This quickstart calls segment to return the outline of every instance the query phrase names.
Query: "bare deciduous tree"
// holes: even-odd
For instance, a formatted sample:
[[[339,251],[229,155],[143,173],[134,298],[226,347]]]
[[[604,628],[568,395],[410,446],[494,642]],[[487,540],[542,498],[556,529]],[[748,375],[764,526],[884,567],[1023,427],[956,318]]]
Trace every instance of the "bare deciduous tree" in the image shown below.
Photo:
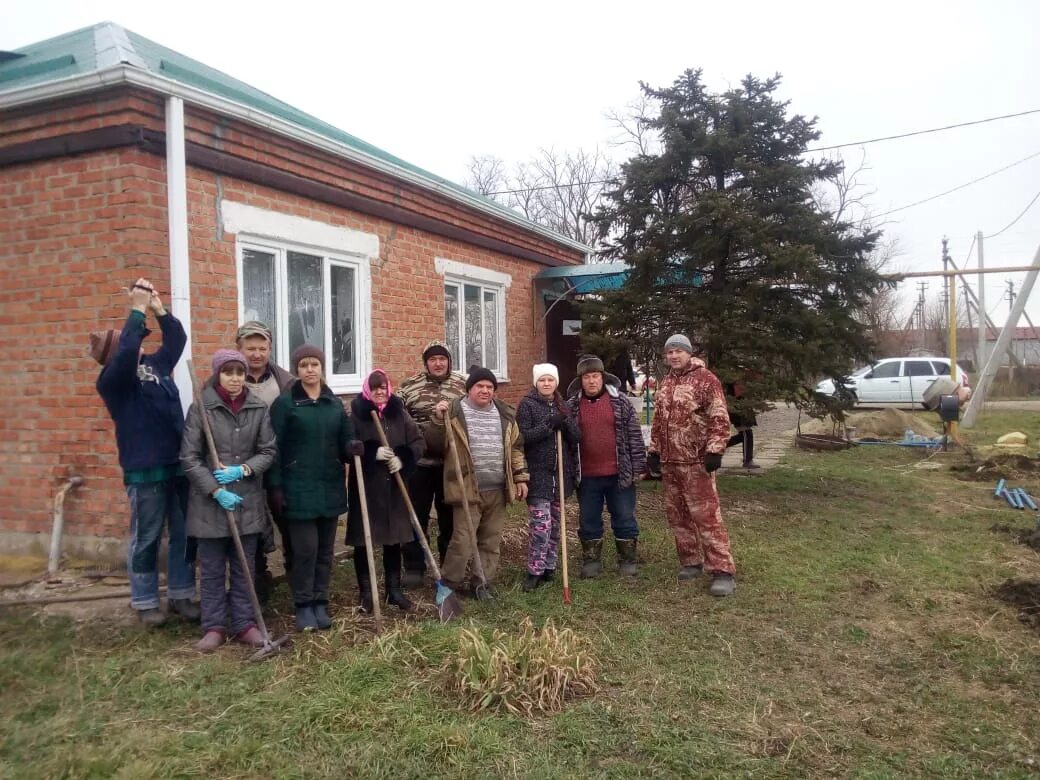
[[[597,149],[562,153],[552,149],[543,149],[531,160],[517,164],[512,175],[505,174],[505,164],[498,158],[484,156],[471,158],[467,186],[516,210],[527,218],[586,245],[595,246],[598,240],[596,228],[590,223],[590,217],[603,193],[616,174],[616,165],[603,151]]]

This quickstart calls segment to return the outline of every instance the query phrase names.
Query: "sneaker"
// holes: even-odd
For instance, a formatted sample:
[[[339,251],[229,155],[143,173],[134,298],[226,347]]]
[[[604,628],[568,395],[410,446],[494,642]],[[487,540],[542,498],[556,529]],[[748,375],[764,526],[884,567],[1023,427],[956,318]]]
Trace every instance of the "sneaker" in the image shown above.
[[[234,638],[235,641],[249,646],[259,648],[265,646],[265,639],[259,630],[255,625],[237,633]]]
[[[317,603],[313,607],[317,628],[320,630],[326,630],[332,627],[332,621],[327,609],[327,604],[323,603]]]
[[[216,629],[211,629],[206,632],[202,638],[194,646],[195,650],[205,653],[213,652],[218,649],[225,643],[226,639],[224,632]]]
[[[521,587],[523,592],[527,593],[533,591],[537,588],[544,582],[543,575],[534,574],[528,573]]]
[[[682,565],[678,574],[678,579],[681,581],[686,581],[693,580],[701,576],[704,567],[700,564],[695,565]]]
[[[173,612],[178,614],[185,619],[192,622],[199,622],[201,618],[201,610],[199,604],[187,598],[182,599],[173,599],[169,600],[169,607]]]
[[[147,627],[152,628],[163,626],[167,622],[168,618],[166,614],[156,607],[150,609],[138,610],[138,620]]]
[[[732,595],[735,590],[735,577],[731,574],[720,572],[714,572],[709,590],[709,592],[712,596],[721,597]]]
[[[295,618],[295,626],[298,631],[310,631],[318,629],[318,624],[313,606],[309,605],[296,607]]]

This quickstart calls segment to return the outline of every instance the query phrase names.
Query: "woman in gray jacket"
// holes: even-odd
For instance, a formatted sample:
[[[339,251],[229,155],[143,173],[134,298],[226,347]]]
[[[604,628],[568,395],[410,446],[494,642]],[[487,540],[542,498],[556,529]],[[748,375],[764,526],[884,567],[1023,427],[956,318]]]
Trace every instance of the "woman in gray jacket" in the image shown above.
[[[215,650],[227,640],[230,617],[230,637],[251,646],[263,646],[264,638],[256,627],[245,575],[233,544],[226,511],[234,510],[249,567],[248,577],[253,578],[256,547],[269,522],[261,475],[272,465],[276,454],[276,441],[266,402],[249,392],[245,384],[247,365],[245,357],[237,350],[219,349],[212,360],[213,376],[202,392],[202,404],[209,419],[221,467],[210,469],[209,451],[197,402],[188,411],[180,454],[181,463],[191,486],[187,516],[187,535],[196,539],[201,586],[201,622],[204,635],[195,648],[203,652]],[[230,591],[225,584],[230,567]]]

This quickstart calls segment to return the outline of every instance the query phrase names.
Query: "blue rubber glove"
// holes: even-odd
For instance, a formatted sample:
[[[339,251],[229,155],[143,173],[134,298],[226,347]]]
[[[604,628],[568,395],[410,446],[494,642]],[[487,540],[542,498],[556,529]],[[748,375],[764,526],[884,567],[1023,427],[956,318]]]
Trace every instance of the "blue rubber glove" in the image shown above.
[[[222,488],[214,496],[215,500],[226,510],[231,511],[235,509],[245,502],[242,497],[234,493]]]
[[[244,477],[244,471],[242,467],[237,465],[233,465],[222,469],[218,469],[213,472],[214,477],[219,484],[224,485],[240,480]]]

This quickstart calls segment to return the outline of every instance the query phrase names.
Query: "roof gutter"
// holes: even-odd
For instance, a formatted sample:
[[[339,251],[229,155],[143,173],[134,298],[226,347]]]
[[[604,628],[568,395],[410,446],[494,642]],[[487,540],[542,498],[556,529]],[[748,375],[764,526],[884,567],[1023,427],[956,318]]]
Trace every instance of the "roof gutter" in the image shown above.
[[[435,181],[268,114],[192,86],[125,64],[119,64],[112,67],[45,83],[14,89],[0,94],[0,110],[66,97],[111,86],[126,84],[143,87],[251,124],[386,174],[470,207],[482,213],[539,235],[555,244],[580,252],[588,259],[593,250],[586,245],[563,236],[514,214],[490,207],[483,199],[453,190]]]

